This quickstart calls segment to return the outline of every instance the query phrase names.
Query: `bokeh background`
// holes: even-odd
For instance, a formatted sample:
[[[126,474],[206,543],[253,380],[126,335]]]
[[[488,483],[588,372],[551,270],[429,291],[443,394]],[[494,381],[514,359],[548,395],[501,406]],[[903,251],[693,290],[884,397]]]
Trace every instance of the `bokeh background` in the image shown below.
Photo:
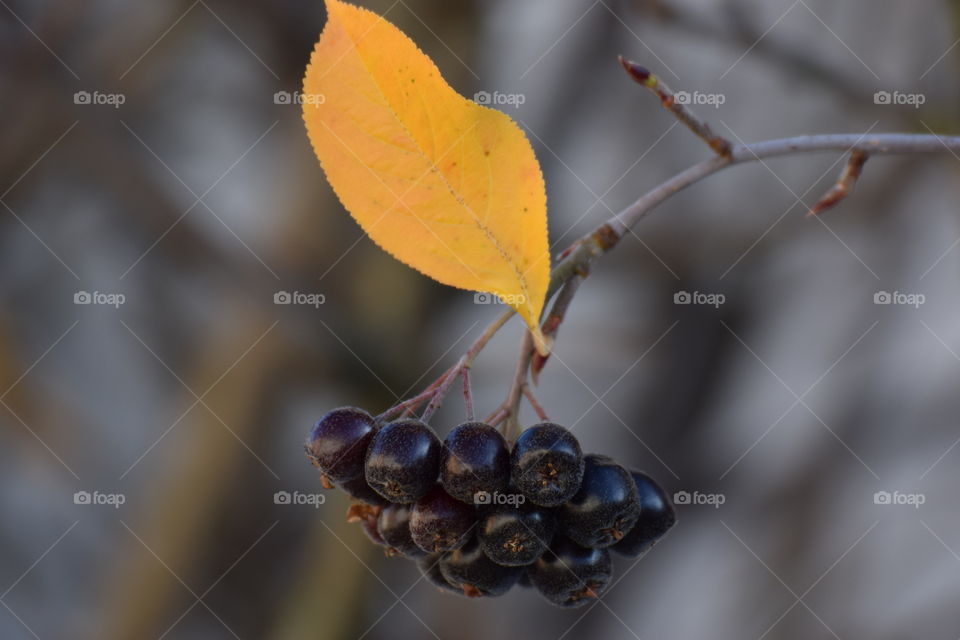
[[[619,561],[617,586],[587,610],[558,611],[527,590],[484,602],[438,594],[408,562],[384,558],[344,516],[346,501],[331,492],[321,506],[276,504],[276,492],[321,492],[300,445],[312,422],[329,408],[349,404],[379,412],[437,377],[501,309],[425,279],[375,248],[336,201],[309,147],[293,95],[325,18],[322,2],[1,0],[0,7],[0,480],[0,637],[7,638],[609,638],[957,638],[960,634],[960,470],[960,288],[960,157],[871,158],[854,196],[819,220],[802,215],[834,181],[844,161],[837,153],[786,158],[730,169],[669,200],[596,266],[576,299],[536,392],[553,420],[572,426],[587,450],[611,453],[703,504],[678,505],[680,525],[639,563]],[[941,0],[530,0],[519,1],[362,0],[411,35],[459,92],[522,96],[523,105],[501,105],[528,132],[544,168],[555,252],[709,151],[623,74],[615,59],[621,53],[647,65],[678,90],[723,97],[697,110],[735,142],[819,132],[959,131],[960,2]],[[521,335],[515,319],[478,359],[473,374],[479,413],[488,414],[505,395]],[[464,415],[456,392],[434,420],[441,435]],[[281,291],[323,295],[322,306],[274,304]],[[724,295],[722,306],[673,303],[683,291]],[[878,291],[924,297],[921,305],[873,303]],[[877,91],[922,97],[923,105],[884,104]],[[882,491],[920,505],[876,503]]]

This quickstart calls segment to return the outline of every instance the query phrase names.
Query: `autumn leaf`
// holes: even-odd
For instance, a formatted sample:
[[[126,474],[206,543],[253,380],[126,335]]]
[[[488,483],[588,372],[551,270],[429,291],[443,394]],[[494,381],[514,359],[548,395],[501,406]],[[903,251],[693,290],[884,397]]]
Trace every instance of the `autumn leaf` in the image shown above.
[[[539,350],[546,351],[538,321],[545,302],[550,270],[544,182],[539,164],[525,135],[507,115],[463,98],[446,83],[434,63],[400,30],[375,13],[337,0],[327,0],[328,20],[308,65],[303,88],[303,116],[312,146],[337,197],[375,243],[401,261],[445,285],[494,294],[518,311],[533,333]]]

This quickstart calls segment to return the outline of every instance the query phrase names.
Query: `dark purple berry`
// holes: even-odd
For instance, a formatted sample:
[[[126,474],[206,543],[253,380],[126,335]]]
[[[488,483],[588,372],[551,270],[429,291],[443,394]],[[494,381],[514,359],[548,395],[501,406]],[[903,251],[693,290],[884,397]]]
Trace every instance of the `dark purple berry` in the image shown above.
[[[533,586],[530,580],[528,571],[522,571],[517,583],[517,587],[518,586],[525,588],[532,588]]]
[[[440,486],[436,486],[412,507],[410,521],[410,533],[415,544],[424,551],[430,553],[438,553],[464,546],[477,522],[476,509],[457,500],[448,494]]]
[[[441,457],[441,482],[448,494],[468,504],[476,504],[476,493],[483,492],[490,494],[500,491],[506,487],[509,481],[510,467],[510,453],[506,440],[496,429],[484,423],[476,422],[468,422],[458,426],[450,432],[444,442]]]
[[[549,550],[526,570],[532,584],[547,600],[561,607],[577,607],[585,605],[602,594],[610,584],[612,573],[612,565],[609,552],[605,549],[593,549],[580,546],[565,537],[557,536]]]
[[[472,537],[468,543],[461,548],[444,554],[440,562],[440,569],[443,576],[451,585],[462,590],[467,597],[498,596],[507,592],[519,579],[522,569],[517,567],[504,567],[493,562],[485,555],[475,537]]]
[[[392,502],[403,503],[413,503],[423,497],[435,484],[438,474],[441,445],[435,434],[422,422],[411,418],[390,423],[379,430],[374,436],[367,450],[365,476],[369,485],[381,495]]]
[[[463,595],[463,590],[450,584],[442,574],[440,567],[441,554],[431,554],[420,559],[417,563],[422,575],[432,584],[441,590]]]
[[[387,506],[389,502],[370,487],[363,476],[354,479],[337,485],[337,487],[343,490],[354,500],[368,504],[382,507]]]
[[[541,423],[525,430],[518,438],[512,451],[511,466],[512,480],[526,498],[535,504],[546,507],[558,506],[574,495],[580,486],[584,466],[581,448],[573,434],[563,427],[552,423]]]
[[[307,456],[316,467],[333,482],[347,482],[363,475],[365,454],[377,428],[375,421],[367,412],[356,408],[346,407],[330,411],[317,422],[309,434],[305,446]]]
[[[392,504],[381,511],[377,520],[377,530],[388,548],[388,555],[401,555],[412,558],[420,557],[426,554],[414,542],[411,536],[410,523],[412,509],[410,505],[400,504]]]
[[[527,503],[518,506],[500,505],[484,510],[479,524],[477,536],[484,553],[497,564],[508,566],[521,566],[531,564],[544,552],[551,542],[555,527],[555,519],[553,513],[544,508]]]
[[[559,529],[573,541],[582,546],[600,548],[611,546],[623,538],[634,526],[640,514],[640,506],[636,486],[629,472],[608,457],[593,454],[584,456],[585,468],[579,491],[557,511]]]
[[[656,543],[676,522],[675,510],[670,499],[661,487],[650,476],[638,471],[630,471],[638,493],[641,507],[640,515],[634,527],[618,542],[610,549],[628,557],[637,557]]]

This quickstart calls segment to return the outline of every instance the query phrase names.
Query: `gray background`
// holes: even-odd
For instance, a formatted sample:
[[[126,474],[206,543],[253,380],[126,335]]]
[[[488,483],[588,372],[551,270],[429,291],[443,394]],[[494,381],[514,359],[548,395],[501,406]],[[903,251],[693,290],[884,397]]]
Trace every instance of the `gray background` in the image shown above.
[[[342,517],[347,503],[332,493],[320,508],[274,504],[275,491],[320,491],[299,446],[312,421],[334,405],[357,404],[379,412],[438,376],[500,310],[427,280],[373,247],[335,200],[308,145],[297,106],[274,103],[275,91],[295,91],[324,20],[321,2],[91,2],[2,0],[0,8],[0,129],[0,401],[0,638],[738,638],[957,638],[960,634],[960,538],[957,510],[960,338],[958,157],[872,158],[852,198],[817,221],[802,216],[843,167],[837,153],[787,158],[731,169],[669,200],[596,266],[571,309],[537,393],[553,419],[573,427],[587,450],[609,453],[654,475],[668,490],[722,496],[723,505],[681,505],[676,530],[639,563],[618,562],[619,583],[589,610],[557,611],[529,591],[479,603],[439,594],[407,562],[387,559]],[[371,0],[364,3],[411,34],[458,91],[523,94],[524,105],[502,107],[528,131],[545,171],[555,252],[709,150],[624,76],[615,59],[620,52],[647,65],[678,90],[724,95],[724,104],[697,108],[723,136],[746,141],[817,132],[957,132],[960,4],[946,1],[706,0],[464,2]],[[521,333],[514,320],[479,358],[473,372],[479,412],[488,414],[504,396]],[[322,307],[274,305],[280,290],[324,293]],[[679,290],[724,294],[721,307],[673,304]],[[920,109],[874,103],[880,90],[924,95]],[[121,307],[73,304],[77,291],[124,294]],[[921,307],[873,304],[878,291],[924,294]],[[120,107],[73,103],[76,91],[124,95]],[[456,392],[434,421],[441,434],[463,417]],[[74,504],[76,491],[123,495],[122,506]],[[922,506],[874,504],[877,491],[922,495]]]

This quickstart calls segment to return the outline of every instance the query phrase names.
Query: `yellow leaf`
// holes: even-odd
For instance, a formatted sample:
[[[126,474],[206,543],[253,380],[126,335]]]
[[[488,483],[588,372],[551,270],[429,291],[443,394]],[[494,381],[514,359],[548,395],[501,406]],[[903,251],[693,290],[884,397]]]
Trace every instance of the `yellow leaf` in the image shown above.
[[[545,189],[539,164],[525,135],[506,114],[479,105],[457,94],[444,80],[434,63],[401,31],[375,13],[337,0],[327,0],[328,19],[307,69],[303,89],[303,116],[311,142],[329,181],[343,205],[378,245],[406,264],[447,285],[497,295],[517,310],[534,334],[539,351],[546,350],[538,325],[549,281],[550,261],[547,234]]]

